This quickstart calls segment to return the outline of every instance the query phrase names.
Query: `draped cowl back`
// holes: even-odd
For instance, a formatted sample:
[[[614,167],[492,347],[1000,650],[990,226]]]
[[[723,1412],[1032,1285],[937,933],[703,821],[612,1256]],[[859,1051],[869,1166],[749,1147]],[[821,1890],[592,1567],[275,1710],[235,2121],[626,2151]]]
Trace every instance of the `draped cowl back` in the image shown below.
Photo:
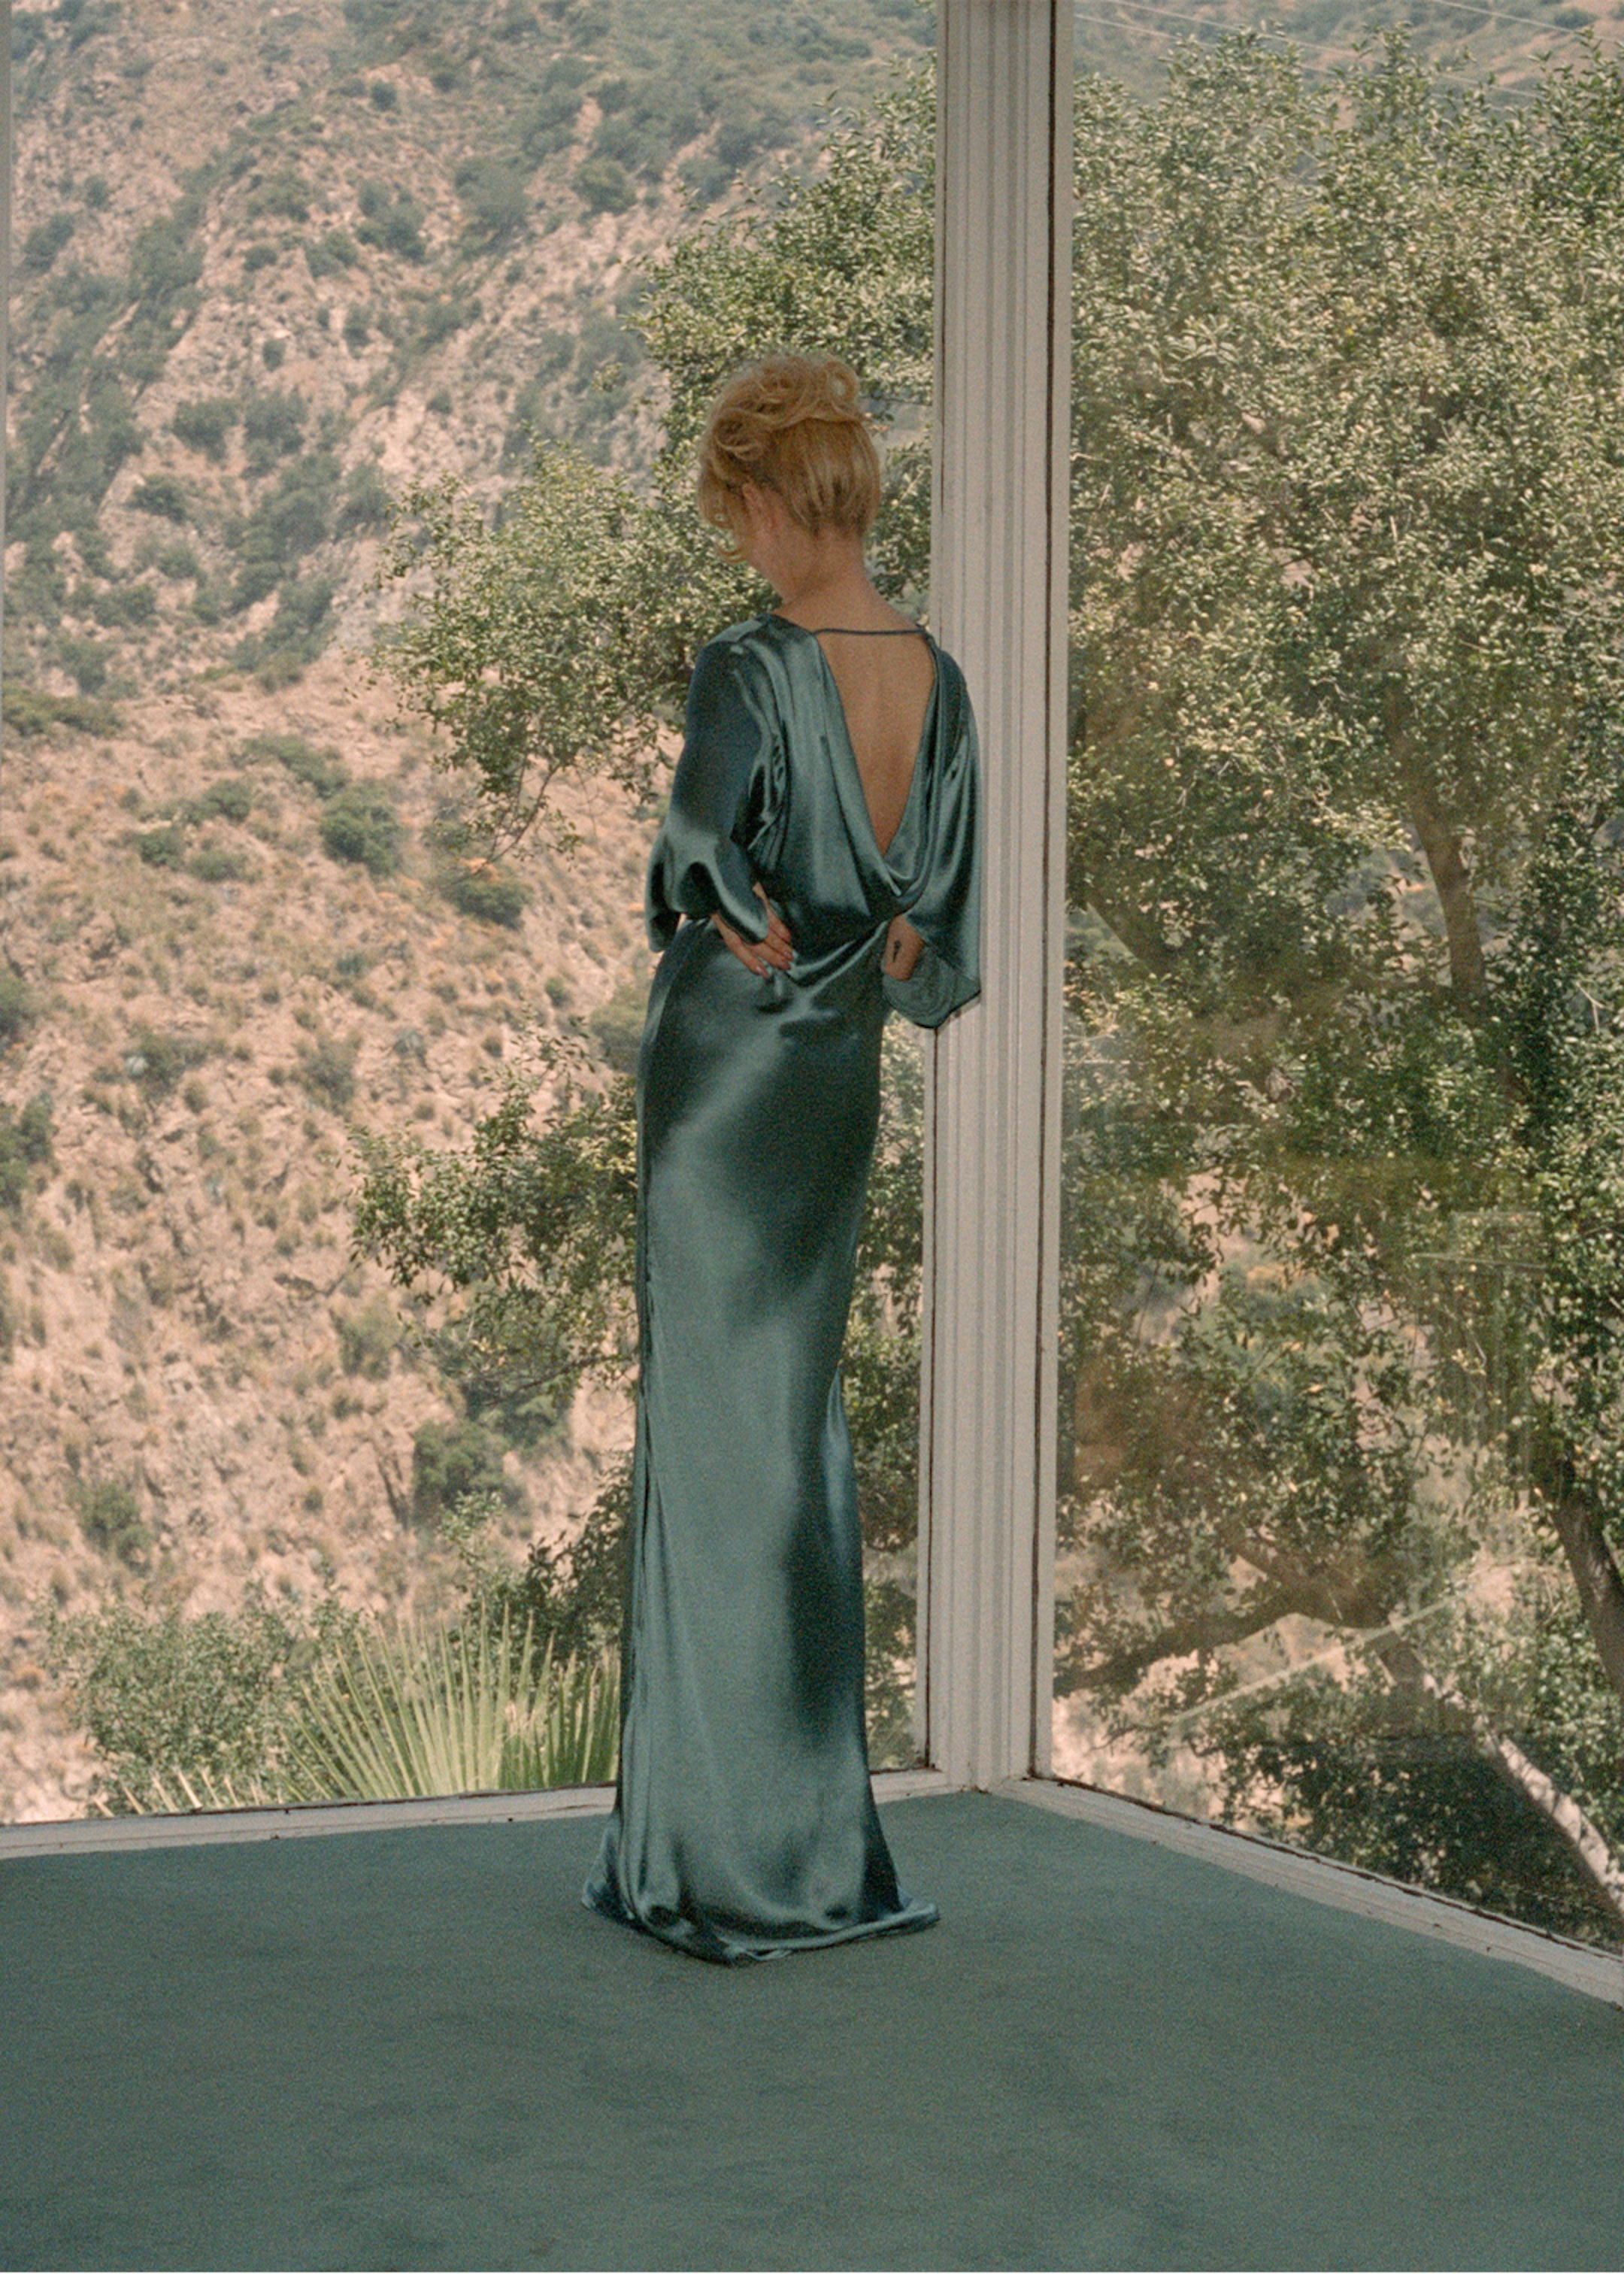
[[[720,915],[749,939],[764,937],[763,914],[751,887],[758,881],[784,917],[797,949],[790,979],[767,990],[778,1008],[791,988],[816,995],[861,968],[868,945],[901,913],[927,943],[917,976],[906,983],[886,982],[887,1000],[917,1024],[934,1027],[979,991],[979,761],[974,722],[959,666],[932,643],[936,677],[905,812],[884,854],[876,844],[835,681],[815,635],[772,614],[727,631],[701,651],[689,688],[684,749],[648,876],[650,943],[661,949],[673,941],[681,917]]]
[[[900,1891],[870,1796],[864,1726],[861,1539],[838,1368],[879,1107],[879,1043],[887,1004],[934,1028],[979,989],[978,764],[974,719],[958,666],[933,644],[936,676],[906,807],[889,847],[878,847],[833,677],[815,635],[774,615],[726,631],[701,651],[689,691],[685,742],[648,873],[649,935],[663,953],[651,993],[638,1072],[640,1379],[622,1675],[623,1718],[618,1800],[586,1897],[592,1907],[700,1956],[730,1962],[933,1923],[936,1912]],[[715,913],[753,940],[766,932],[757,882],[787,923],[794,950],[789,973],[750,974],[706,920]],[[926,945],[908,983],[882,974],[886,932],[895,915],[906,915]]]

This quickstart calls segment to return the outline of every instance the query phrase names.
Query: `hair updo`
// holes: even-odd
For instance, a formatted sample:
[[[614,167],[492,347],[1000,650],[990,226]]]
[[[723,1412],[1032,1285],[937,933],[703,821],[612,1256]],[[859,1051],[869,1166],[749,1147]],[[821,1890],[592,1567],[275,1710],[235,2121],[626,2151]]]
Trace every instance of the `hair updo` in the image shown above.
[[[880,500],[881,466],[853,371],[836,356],[770,355],[740,372],[726,384],[712,408],[700,447],[696,499],[703,518],[720,530],[737,535],[741,493],[748,483],[777,493],[797,524],[811,534],[829,527],[863,537],[875,519]]]

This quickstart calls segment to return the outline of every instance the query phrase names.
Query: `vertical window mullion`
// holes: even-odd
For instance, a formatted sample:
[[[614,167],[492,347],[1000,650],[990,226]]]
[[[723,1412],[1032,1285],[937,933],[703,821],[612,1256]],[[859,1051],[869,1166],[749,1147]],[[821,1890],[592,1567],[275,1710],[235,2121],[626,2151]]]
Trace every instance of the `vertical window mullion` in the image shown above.
[[[959,1781],[984,1786],[1047,1766],[1052,1583],[1059,1146],[1060,966],[1064,937],[1064,827],[1070,352],[1071,11],[1057,0],[939,0],[938,24],[936,390],[932,590],[936,629],[964,666],[981,724],[987,801],[983,996],[931,1045],[927,1126],[922,1668],[927,1758]]]

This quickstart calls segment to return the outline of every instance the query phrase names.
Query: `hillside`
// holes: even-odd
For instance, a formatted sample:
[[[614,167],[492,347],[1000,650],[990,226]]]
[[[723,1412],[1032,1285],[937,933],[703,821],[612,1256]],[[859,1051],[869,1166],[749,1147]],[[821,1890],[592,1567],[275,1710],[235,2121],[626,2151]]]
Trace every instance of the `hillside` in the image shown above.
[[[1497,102],[1515,102],[1550,65],[1577,62],[1587,34],[1607,53],[1614,51],[1624,23],[1624,7],[1616,0],[1520,0],[1508,11],[1477,4],[1478,0],[1285,0],[1282,6],[1259,6],[1244,0],[1184,0],[1177,7],[1163,0],[1081,0],[1075,13],[1077,67],[1120,81],[1147,96],[1162,84],[1162,61],[1177,43],[1249,27],[1266,31],[1272,41],[1290,41],[1306,74],[1322,79],[1362,65],[1387,30],[1408,26],[1413,46],[1463,87],[1493,79]]]
[[[93,1764],[68,1735],[43,1647],[44,1617],[129,1594],[156,1608],[236,1608],[249,1585],[308,1602],[323,1585],[380,1612],[451,1600],[457,1567],[413,1510],[415,1441],[462,1412],[456,1392],[409,1342],[379,1275],[349,1258],[357,1130],[400,1128],[454,1143],[538,1034],[622,1048],[647,970],[637,916],[649,821],[602,792],[578,805],[583,845],[566,864],[522,851],[512,867],[530,901],[495,922],[453,907],[428,834],[452,787],[364,668],[389,492],[451,470],[492,494],[526,457],[530,427],[635,468],[655,428],[623,315],[633,266],[748,168],[803,145],[840,73],[870,86],[919,43],[910,2],[801,15],[765,49],[742,35],[748,10],[676,10],[659,37],[634,36],[636,9],[410,8],[370,0],[284,9],[65,2],[17,12],[17,247],[5,669],[8,727],[0,791],[0,940],[11,1038],[0,1064],[0,1817],[43,1818],[83,1809]],[[487,1442],[507,1472],[511,1553],[590,1507],[627,1419],[613,1399],[590,1398]],[[342,780],[394,806],[402,862],[378,874],[323,848]]]

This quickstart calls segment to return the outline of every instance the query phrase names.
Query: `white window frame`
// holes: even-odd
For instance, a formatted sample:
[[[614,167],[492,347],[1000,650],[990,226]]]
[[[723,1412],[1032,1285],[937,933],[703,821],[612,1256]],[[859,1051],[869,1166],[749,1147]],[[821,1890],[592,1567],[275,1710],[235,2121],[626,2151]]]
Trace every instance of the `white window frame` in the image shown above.
[[[920,1739],[923,1758],[952,1784],[981,1788],[1049,1772],[1052,1664],[1068,611],[1073,22],[1070,0],[938,0],[935,447],[931,591],[936,634],[964,668],[981,728],[986,818],[982,997],[929,1044],[927,1072],[921,1433]]]

